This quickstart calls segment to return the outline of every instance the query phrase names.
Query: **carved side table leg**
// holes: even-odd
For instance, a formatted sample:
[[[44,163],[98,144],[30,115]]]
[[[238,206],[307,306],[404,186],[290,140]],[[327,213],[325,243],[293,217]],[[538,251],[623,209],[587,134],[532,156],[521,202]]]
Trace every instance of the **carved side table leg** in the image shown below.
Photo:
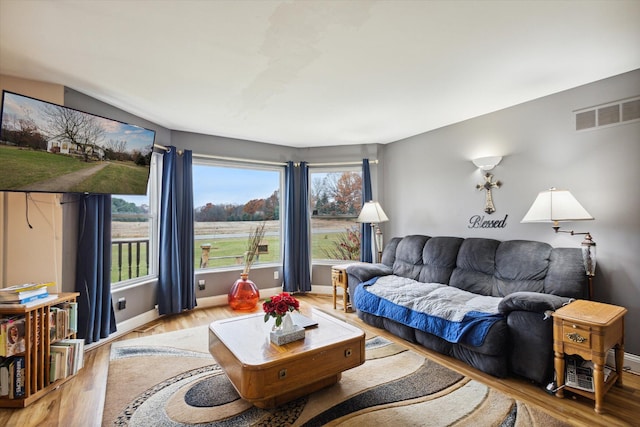
[[[556,374],[556,388],[557,386],[556,396],[560,398],[564,398],[564,393],[563,388],[559,388],[565,383],[565,364],[564,353],[556,351],[555,352],[554,366]]]
[[[595,412],[601,414],[605,411],[603,410],[604,390],[604,377],[603,364],[594,362],[594,368],[593,377],[595,393]]]
[[[622,344],[615,346],[614,350],[615,354],[615,358],[616,370],[618,376],[616,380],[616,386],[621,387],[623,386],[622,374],[624,361],[624,347]]]

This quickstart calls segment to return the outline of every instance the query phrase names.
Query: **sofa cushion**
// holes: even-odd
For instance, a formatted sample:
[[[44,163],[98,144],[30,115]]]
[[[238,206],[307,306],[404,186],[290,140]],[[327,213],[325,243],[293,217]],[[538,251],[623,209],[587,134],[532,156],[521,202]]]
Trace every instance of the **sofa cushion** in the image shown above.
[[[549,244],[541,242],[515,240],[502,242],[499,246],[496,255],[496,286],[494,293],[501,296],[520,291],[539,292],[544,292],[544,279],[548,271],[552,248]]]
[[[395,259],[393,265],[393,274],[400,276],[418,280],[421,269],[423,256],[422,255],[424,246],[430,238],[429,236],[417,235],[411,235],[403,238],[397,245]]]
[[[418,281],[425,283],[438,283],[447,284],[455,267],[459,249],[465,239],[453,237],[432,237],[426,243],[422,252],[422,267],[419,272]]]
[[[457,287],[477,294],[503,297],[511,293],[523,291],[534,292],[545,292],[545,278],[549,269],[552,251],[552,246],[542,242],[515,240],[502,242],[490,239],[470,238],[465,240],[460,249],[457,260],[457,267],[453,272],[449,285]]]
[[[499,312],[506,315],[513,311],[525,311],[543,314],[549,311],[555,311],[573,300],[570,298],[535,292],[515,292],[502,299],[498,307]]]
[[[491,296],[496,296],[493,291],[495,284],[494,276],[495,272],[495,262],[497,249],[500,244],[498,240],[479,238],[469,238],[464,240],[460,247],[457,258],[457,265],[453,272],[449,282],[450,285],[476,294]]]
[[[390,242],[395,245],[394,250],[387,251],[387,246],[383,254],[383,262],[386,263],[392,259],[390,252],[395,252],[395,258],[393,258],[393,274],[427,283],[448,283],[456,264],[459,248],[465,239],[454,237],[432,237],[421,235],[413,235],[404,237],[398,242],[394,241]]]
[[[393,237],[385,246],[382,255],[381,263],[386,265],[392,267],[395,261],[396,257],[396,253],[397,247],[400,242],[403,239],[399,237]]]

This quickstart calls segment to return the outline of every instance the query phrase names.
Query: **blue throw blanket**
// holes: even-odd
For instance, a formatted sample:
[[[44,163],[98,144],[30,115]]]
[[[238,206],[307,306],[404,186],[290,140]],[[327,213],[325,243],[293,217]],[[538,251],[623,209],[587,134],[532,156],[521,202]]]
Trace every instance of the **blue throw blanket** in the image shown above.
[[[390,276],[376,277],[357,286],[354,297],[355,306],[360,310],[374,315],[387,318],[408,326],[433,334],[453,343],[462,343],[474,346],[482,345],[489,329],[494,323],[504,318],[498,311],[498,304],[503,298],[477,295],[457,288],[442,284],[418,282],[407,278],[392,275]]]

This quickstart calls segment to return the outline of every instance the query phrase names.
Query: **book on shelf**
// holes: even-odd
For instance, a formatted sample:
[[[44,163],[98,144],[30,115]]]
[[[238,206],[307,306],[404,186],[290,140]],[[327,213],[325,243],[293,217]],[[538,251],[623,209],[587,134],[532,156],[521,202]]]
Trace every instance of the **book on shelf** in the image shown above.
[[[9,359],[9,385],[8,383],[9,392],[8,397],[12,399],[23,397],[25,393],[25,360],[24,356],[14,356]]]
[[[77,302],[69,302],[70,311],[69,314],[69,326],[72,332],[76,333],[78,329],[77,326],[77,313],[78,307]]]
[[[55,344],[69,346],[72,350],[72,360],[70,364],[70,370],[71,374],[77,373],[84,365],[84,339],[62,339]]]
[[[42,283],[36,284],[32,283],[10,286],[11,287],[0,288],[0,301],[12,300],[16,299],[20,299],[44,293],[48,293],[48,287],[55,286],[55,282],[48,282],[46,283]]]
[[[25,350],[25,320],[24,316],[1,318],[0,321],[0,356],[7,357],[17,354],[23,353]]]
[[[38,305],[39,304],[54,300],[58,297],[57,294],[44,294],[33,300],[27,301],[10,303],[4,302],[0,302],[0,308],[15,308],[17,307],[22,308],[26,308]]]
[[[44,282],[42,283],[29,283],[9,286],[0,288],[0,293],[4,293],[29,291],[38,289],[43,288],[47,288],[53,286],[55,286],[55,282]]]
[[[50,370],[49,375],[50,383],[68,376],[76,374],[83,366],[84,360],[84,340],[80,339],[63,339],[50,346]]]
[[[31,301],[37,299],[38,297],[42,298],[41,295],[48,295],[48,290],[45,286],[37,289],[27,291],[15,292],[0,292],[0,302],[7,303],[22,303]]]
[[[25,393],[25,360],[24,356],[13,356],[1,359],[0,362],[0,396],[11,398],[11,399],[23,397]]]
[[[50,374],[50,382],[57,381],[55,380],[66,378],[68,374],[68,367],[69,347],[64,346],[50,345],[50,365],[51,369]]]
[[[51,340],[61,339],[66,338],[69,334],[77,332],[77,303],[73,302],[64,302],[51,307],[50,308],[50,314],[49,322],[50,328],[49,332]]]
[[[0,300],[0,304],[25,304],[33,302],[38,302],[43,299],[47,298],[49,295],[45,288],[44,292],[34,295],[22,297],[17,297],[13,299],[8,299]]]
[[[9,396],[9,388],[10,386],[9,381],[10,377],[9,373],[11,358],[5,358],[0,361],[0,396]]]

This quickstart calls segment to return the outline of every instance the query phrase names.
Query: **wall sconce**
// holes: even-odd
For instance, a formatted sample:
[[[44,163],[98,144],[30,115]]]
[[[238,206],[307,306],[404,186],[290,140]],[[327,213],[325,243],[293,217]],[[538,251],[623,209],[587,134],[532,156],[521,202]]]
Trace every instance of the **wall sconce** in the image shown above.
[[[370,201],[365,203],[357,219],[357,222],[364,223],[370,223],[372,232],[374,236],[374,243],[377,256],[376,262],[380,264],[381,259],[383,240],[382,232],[377,224],[383,222],[385,222],[389,220],[378,202]]]
[[[596,261],[596,244],[593,240],[589,232],[579,232],[560,230],[559,221],[568,222],[594,219],[575,198],[569,191],[552,188],[548,190],[540,192],[521,222],[522,223],[540,222],[553,223],[552,227],[556,233],[561,232],[568,233],[572,235],[585,235],[585,240],[581,243],[582,249],[582,253],[585,271],[589,279],[589,299],[592,299],[592,279],[595,275]]]
[[[495,166],[499,164],[502,159],[502,156],[493,156],[491,157],[486,157],[474,159],[472,161],[476,167],[480,168],[483,171],[487,171],[492,170]]]

